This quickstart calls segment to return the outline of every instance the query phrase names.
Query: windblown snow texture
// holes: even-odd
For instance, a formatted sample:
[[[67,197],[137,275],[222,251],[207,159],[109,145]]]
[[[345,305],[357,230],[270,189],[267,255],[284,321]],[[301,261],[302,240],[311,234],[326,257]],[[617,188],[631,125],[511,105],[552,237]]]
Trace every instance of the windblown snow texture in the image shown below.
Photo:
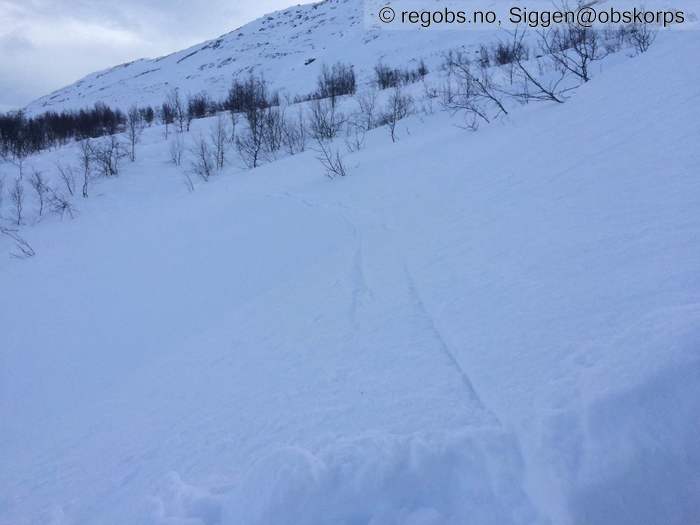
[[[233,168],[188,194],[158,128],[147,130],[136,162],[117,180],[100,182],[74,221],[50,219],[22,231],[38,255],[28,260],[0,258],[0,524],[204,525],[227,524],[453,524],[688,525],[700,515],[700,238],[700,80],[698,32],[664,34],[645,55],[608,64],[565,105],[529,105],[502,121],[469,134],[444,112],[415,116],[401,123],[399,142],[392,144],[384,128],[371,132],[364,150],[347,156],[350,177],[328,182],[312,150],[247,172]],[[73,145],[31,159],[39,168],[75,158]],[[202,119],[190,133],[206,132],[210,123]]]

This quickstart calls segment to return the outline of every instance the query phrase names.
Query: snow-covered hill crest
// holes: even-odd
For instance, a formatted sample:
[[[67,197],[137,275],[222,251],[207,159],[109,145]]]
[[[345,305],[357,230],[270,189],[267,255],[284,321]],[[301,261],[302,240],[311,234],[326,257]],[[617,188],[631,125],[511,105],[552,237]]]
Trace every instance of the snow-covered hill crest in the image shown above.
[[[395,32],[368,27],[364,18],[363,2],[358,0],[326,0],[320,3],[301,5],[270,14],[217,38],[160,58],[139,60],[94,73],[73,84],[32,102],[26,109],[30,115],[50,110],[77,109],[103,102],[115,107],[127,108],[131,105],[157,105],[163,102],[166,93],[176,86],[184,93],[206,92],[215,99],[225,96],[233,78],[254,74],[265,77],[274,87],[291,96],[306,93],[314,89],[319,69],[323,63],[331,64],[340,61],[354,65],[360,78],[367,77],[378,60],[382,59],[389,64],[403,65],[421,58],[436,60],[445,49],[475,42],[478,38],[473,33],[461,31],[453,32],[417,31],[403,32],[398,39]]]
[[[162,57],[138,60],[93,73],[74,83],[38,99],[27,106],[27,114],[38,114],[47,111],[74,110],[92,106],[99,101],[125,110],[133,104],[159,106],[172,88],[179,88],[183,94],[206,93],[215,100],[225,97],[233,79],[253,74],[264,77],[282,94],[290,97],[307,94],[315,88],[316,79],[323,64],[332,64],[339,61],[353,65],[361,84],[368,82],[375,65],[380,61],[388,65],[405,67],[424,59],[431,69],[440,64],[445,50],[460,48],[475,50],[481,43],[493,41],[500,34],[498,28],[481,27],[477,30],[465,29],[446,30],[421,28],[396,32],[377,22],[375,12],[382,3],[377,0],[324,0],[320,2],[296,6],[266,15],[222,36]],[[475,5],[481,9],[492,8],[501,14],[511,3],[507,0],[485,0]],[[646,9],[667,9],[677,4],[669,0],[648,0],[642,3]],[[636,0],[596,0],[593,4],[602,6],[637,5]],[[684,8],[692,8],[688,20],[697,20],[696,6],[682,0]],[[411,8],[431,6],[431,0],[427,0],[424,6],[415,1],[403,3]],[[539,8],[553,6],[548,2],[531,0],[531,4]],[[401,1],[392,3],[399,10]],[[441,2],[433,2],[434,6],[443,7]],[[465,7],[453,2],[452,6]]]

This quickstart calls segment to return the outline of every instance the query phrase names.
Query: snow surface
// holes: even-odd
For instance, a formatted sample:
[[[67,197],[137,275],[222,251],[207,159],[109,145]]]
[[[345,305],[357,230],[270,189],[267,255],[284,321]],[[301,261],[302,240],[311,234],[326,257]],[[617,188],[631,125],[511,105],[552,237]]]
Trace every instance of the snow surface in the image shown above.
[[[564,105],[532,104],[475,133],[458,128],[459,121],[439,112],[413,117],[401,124],[399,143],[392,144],[385,129],[373,131],[363,151],[348,155],[349,178],[327,181],[311,150],[246,172],[234,167],[188,194],[179,170],[170,164],[161,129],[150,128],[137,152],[139,159],[116,180],[100,181],[74,221],[49,219],[21,231],[38,252],[32,260],[0,259],[0,525],[149,524],[168,525],[263,524],[532,524],[689,525],[700,516],[700,214],[700,67],[700,33],[664,34],[646,55],[611,63]],[[75,157],[70,146],[30,160],[40,167]],[[210,123],[198,121],[192,135]]]

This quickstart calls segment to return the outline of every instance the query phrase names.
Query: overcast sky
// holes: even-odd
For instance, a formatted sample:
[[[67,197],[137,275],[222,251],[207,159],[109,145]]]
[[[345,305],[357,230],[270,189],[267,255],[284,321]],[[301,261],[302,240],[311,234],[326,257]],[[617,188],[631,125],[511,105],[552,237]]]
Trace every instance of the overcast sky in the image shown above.
[[[0,111],[21,107],[36,98],[75,81],[88,73],[142,57],[156,57],[218,36],[271,11],[306,2],[300,0],[0,0]]]

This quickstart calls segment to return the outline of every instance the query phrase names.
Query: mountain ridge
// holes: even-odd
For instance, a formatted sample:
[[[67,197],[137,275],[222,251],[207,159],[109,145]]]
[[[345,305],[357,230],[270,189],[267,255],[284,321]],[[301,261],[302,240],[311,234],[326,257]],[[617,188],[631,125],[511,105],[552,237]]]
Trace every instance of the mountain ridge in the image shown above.
[[[175,52],[152,59],[142,58],[89,74],[76,82],[33,101],[25,109],[28,114],[33,115],[48,111],[75,110],[92,106],[99,101],[124,110],[132,105],[160,105],[171,88],[178,87],[185,95],[205,92],[213,98],[222,98],[227,92],[233,79],[253,73],[266,78],[273,88],[290,97],[313,91],[321,65],[342,62],[351,64],[356,70],[360,82],[367,83],[377,62],[382,61],[390,65],[403,66],[424,59],[430,66],[437,67],[445,50],[457,47],[469,47],[493,39],[485,35],[496,31],[402,31],[400,40],[394,30],[381,29],[378,24],[368,27],[364,15],[363,3],[350,0],[324,0],[317,3],[298,5],[268,14],[217,37]]]

